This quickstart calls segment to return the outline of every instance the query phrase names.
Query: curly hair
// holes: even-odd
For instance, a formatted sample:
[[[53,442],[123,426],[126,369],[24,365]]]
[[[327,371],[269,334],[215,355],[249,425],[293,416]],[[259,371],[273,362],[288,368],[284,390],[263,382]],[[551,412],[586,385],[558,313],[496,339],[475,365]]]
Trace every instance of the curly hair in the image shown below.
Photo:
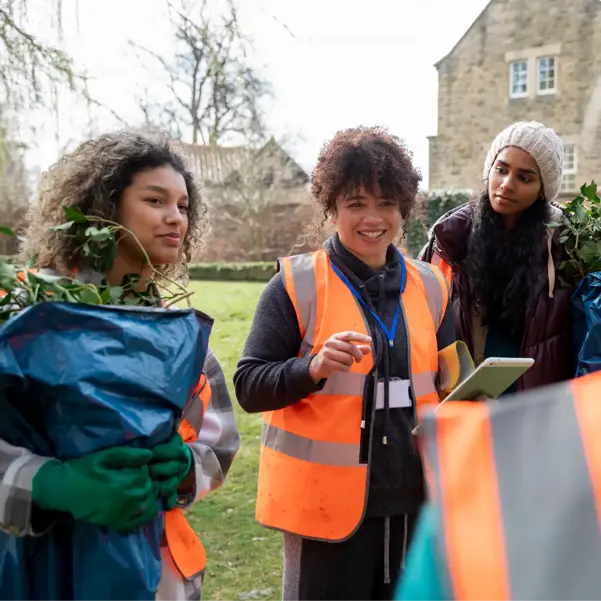
[[[505,229],[502,224],[502,217],[492,209],[488,193],[484,191],[475,203],[472,231],[467,242],[467,252],[463,262],[463,270],[468,275],[469,289],[463,292],[469,294],[468,303],[478,302],[483,306],[486,316],[494,315],[496,320],[513,335],[519,335],[522,331],[532,283],[537,280],[542,268],[542,258],[546,233],[546,224],[551,216],[549,203],[541,198],[524,212],[512,230]]]
[[[310,229],[321,229],[328,217],[334,214],[336,209],[336,200],[339,196],[354,192],[361,188],[372,194],[377,186],[383,197],[397,202],[403,219],[407,218],[414,204],[422,174],[412,164],[412,154],[401,139],[388,133],[384,127],[368,127],[360,126],[339,131],[323,145],[311,177],[311,193],[321,208],[322,216],[320,224],[316,224]]]
[[[21,251],[22,257],[27,260],[35,255],[37,267],[48,267],[68,272],[86,266],[85,258],[67,232],[49,230],[65,221],[64,207],[76,207],[86,214],[111,220],[115,219],[124,190],[132,183],[134,176],[139,173],[168,165],[183,176],[189,198],[189,227],[183,242],[182,261],[177,265],[155,266],[159,274],[185,280],[187,275],[187,264],[201,245],[201,237],[206,221],[206,207],[203,201],[200,189],[182,157],[174,150],[165,136],[152,137],[134,132],[120,131],[106,134],[81,144],[71,153],[65,155],[46,172],[42,175],[37,194],[37,202],[32,205],[29,213]]]

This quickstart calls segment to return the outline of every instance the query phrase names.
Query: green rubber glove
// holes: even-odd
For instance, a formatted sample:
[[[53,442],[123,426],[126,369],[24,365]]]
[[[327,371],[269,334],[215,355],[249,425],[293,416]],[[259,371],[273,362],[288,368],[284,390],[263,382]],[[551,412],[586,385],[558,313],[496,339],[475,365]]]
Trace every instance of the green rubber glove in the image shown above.
[[[150,466],[150,475],[159,491],[159,495],[163,498],[164,509],[172,509],[177,503],[179,485],[188,475],[192,466],[192,453],[188,446],[183,441],[180,435],[177,431],[167,443],[157,445],[152,449],[153,457]]]
[[[40,509],[70,513],[74,519],[111,527],[119,531],[130,531],[152,520],[159,513],[158,493],[149,473],[149,464],[153,456],[151,450],[126,447],[116,447],[93,453],[84,457],[63,462],[49,461],[40,468],[33,480],[33,501]]]

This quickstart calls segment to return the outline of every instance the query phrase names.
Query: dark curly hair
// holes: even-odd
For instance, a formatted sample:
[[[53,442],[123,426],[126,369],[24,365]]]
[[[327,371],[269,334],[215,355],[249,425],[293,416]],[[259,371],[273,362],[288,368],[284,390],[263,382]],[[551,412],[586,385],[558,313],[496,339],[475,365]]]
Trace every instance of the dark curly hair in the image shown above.
[[[492,209],[488,193],[484,191],[474,204],[474,215],[472,231],[467,242],[467,252],[463,262],[463,270],[468,275],[469,289],[463,292],[469,294],[467,301],[471,304],[477,302],[483,306],[485,315],[494,315],[501,325],[514,335],[522,332],[531,287],[541,272],[545,238],[547,230],[546,224],[551,216],[549,203],[542,198],[538,200],[522,214],[516,225],[511,231],[503,227],[501,216]]]
[[[64,156],[43,175],[38,188],[37,201],[30,210],[21,250],[24,259],[36,256],[37,266],[54,268],[60,271],[68,271],[86,266],[84,256],[68,233],[49,230],[65,221],[64,207],[77,207],[85,214],[114,220],[124,191],[132,182],[135,174],[168,165],[183,176],[189,198],[189,227],[183,242],[183,256],[179,265],[155,266],[162,275],[185,279],[187,272],[186,266],[200,245],[200,238],[205,222],[206,210],[201,193],[183,159],[171,146],[167,138],[162,136],[153,137],[134,132],[120,131],[106,134],[83,143],[71,153]]]
[[[327,142],[323,145],[311,178],[311,191],[314,198],[320,206],[323,217],[321,225],[336,211],[336,200],[339,196],[354,192],[362,187],[372,195],[378,186],[383,197],[397,202],[402,218],[407,218],[414,204],[421,179],[421,175],[412,162],[412,154],[401,139],[388,133],[384,127],[359,127],[339,131]]]

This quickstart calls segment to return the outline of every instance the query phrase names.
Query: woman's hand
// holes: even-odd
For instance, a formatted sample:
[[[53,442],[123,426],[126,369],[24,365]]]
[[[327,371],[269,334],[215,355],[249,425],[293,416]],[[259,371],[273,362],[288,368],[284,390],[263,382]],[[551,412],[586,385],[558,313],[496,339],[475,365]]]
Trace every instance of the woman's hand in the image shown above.
[[[70,513],[74,519],[111,527],[119,531],[130,531],[151,521],[159,512],[158,494],[149,472],[149,465],[153,457],[151,450],[126,447],[115,447],[96,452],[84,457],[63,462],[52,460],[44,464],[33,479],[33,499],[37,506],[44,510]]]
[[[363,357],[371,352],[371,337],[352,331],[348,331],[335,334],[328,339],[319,352],[311,362],[309,369],[310,374],[314,382],[316,383],[328,377],[334,372],[348,372],[351,368],[354,362],[359,363]]]
[[[176,431],[168,442],[155,446],[152,450],[153,457],[150,466],[150,475],[158,488],[159,494],[163,499],[164,508],[168,510],[176,506],[178,494],[182,484],[192,472],[190,491],[194,485],[192,466],[193,461],[191,449],[184,443],[180,434]]]

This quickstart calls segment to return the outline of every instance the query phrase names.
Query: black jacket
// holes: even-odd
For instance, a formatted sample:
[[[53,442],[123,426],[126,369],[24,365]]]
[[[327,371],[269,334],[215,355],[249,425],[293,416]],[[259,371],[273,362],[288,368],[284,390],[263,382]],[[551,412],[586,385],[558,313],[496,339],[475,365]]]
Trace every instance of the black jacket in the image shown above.
[[[281,409],[302,399],[321,388],[312,381],[309,371],[310,356],[298,357],[301,338],[295,311],[279,272],[266,286],[259,301],[252,326],[234,377],[235,390],[239,402],[244,410],[251,413]],[[411,431],[415,425],[413,408],[391,408],[387,422],[384,411],[377,411],[371,444],[370,477],[366,516],[390,516],[417,512],[424,499],[424,480],[421,462]],[[366,302],[374,309],[385,324],[391,324],[398,304],[401,272],[398,252],[392,245],[388,250],[386,267],[377,273],[349,252],[336,235],[325,243],[325,248],[331,260],[361,293]],[[393,349],[389,349],[383,332],[369,311],[363,308],[376,348],[377,371],[382,374],[387,360],[390,377],[405,379],[409,377],[406,330],[401,311]],[[446,313],[437,335],[439,350],[455,342],[455,332],[450,308]],[[381,444],[385,427],[388,440],[388,445]]]
[[[556,273],[561,262],[567,258],[564,246],[559,240],[559,230],[555,230],[551,242],[551,257],[546,249],[542,256],[538,279],[532,282],[525,317],[525,324],[521,342],[520,356],[535,358],[535,364],[518,380],[518,390],[526,390],[570,379],[574,375],[571,302],[573,288],[562,285],[557,277],[554,286],[549,281],[549,267]],[[453,272],[451,300],[457,337],[468,345],[470,352],[474,357],[472,322],[472,308],[467,298],[468,282],[462,266],[467,250],[467,242],[472,230],[473,214],[473,204],[467,203],[442,216],[433,227],[428,245],[420,252],[420,258],[429,262],[435,252],[451,265]],[[561,209],[552,204],[553,220],[560,219]],[[548,293],[552,287],[553,297]]]

